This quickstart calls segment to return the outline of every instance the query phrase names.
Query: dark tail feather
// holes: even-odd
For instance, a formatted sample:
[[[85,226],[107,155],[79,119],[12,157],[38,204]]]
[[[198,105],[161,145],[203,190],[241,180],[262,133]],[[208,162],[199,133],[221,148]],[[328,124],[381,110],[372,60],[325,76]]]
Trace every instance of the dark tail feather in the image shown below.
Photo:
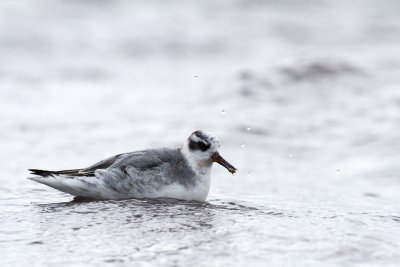
[[[28,169],[31,173],[32,174],[40,176],[45,177],[56,175],[60,175],[79,176],[92,176],[94,175],[94,171],[90,170],[91,171],[86,171],[83,169],[62,170],[60,171],[52,171],[36,169]]]
[[[57,173],[58,172],[45,170],[35,169],[29,169],[29,170],[31,173],[32,174],[44,177],[50,176]]]

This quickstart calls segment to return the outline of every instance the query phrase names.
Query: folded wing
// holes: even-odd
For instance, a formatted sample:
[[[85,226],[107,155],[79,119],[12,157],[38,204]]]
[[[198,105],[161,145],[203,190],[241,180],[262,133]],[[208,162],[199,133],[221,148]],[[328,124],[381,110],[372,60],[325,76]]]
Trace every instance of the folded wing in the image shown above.
[[[172,182],[162,174],[170,172],[171,166],[169,153],[176,153],[174,150],[147,150],[122,154],[117,155],[101,161],[87,168],[56,171],[52,171],[35,169],[28,169],[36,176],[28,178],[47,185],[56,189],[73,195],[94,198],[100,198],[117,199],[135,197],[140,197],[148,195],[153,191],[158,190],[162,187]]]

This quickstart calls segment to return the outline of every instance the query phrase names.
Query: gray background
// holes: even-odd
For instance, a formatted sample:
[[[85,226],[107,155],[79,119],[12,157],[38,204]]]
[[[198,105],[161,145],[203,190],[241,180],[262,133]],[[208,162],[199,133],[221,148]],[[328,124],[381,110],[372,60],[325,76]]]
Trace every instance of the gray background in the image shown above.
[[[64,265],[182,265],[275,265],[292,266],[365,264],[369,266],[396,265],[400,260],[400,166],[399,162],[400,104],[400,1],[68,1],[4,1],[0,2],[0,260],[3,266]],[[180,146],[193,130],[209,130],[222,140],[221,154],[240,170],[234,177],[218,165],[214,167],[211,191],[207,203],[159,202],[134,200],[73,203],[70,196],[25,179],[28,175],[27,168],[62,169],[84,167],[114,154],[148,148]]]

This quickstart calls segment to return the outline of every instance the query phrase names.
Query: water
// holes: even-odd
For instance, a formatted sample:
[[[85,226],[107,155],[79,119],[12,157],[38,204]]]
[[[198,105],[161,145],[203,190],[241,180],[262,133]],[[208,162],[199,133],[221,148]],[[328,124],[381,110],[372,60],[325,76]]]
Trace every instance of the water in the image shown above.
[[[293,3],[282,1],[250,2],[244,1],[151,2],[113,1],[1,1],[0,6],[0,159],[2,171],[0,178],[0,266],[128,265],[147,266],[162,265],[171,266],[274,265],[287,266],[338,265],[397,266],[400,261],[400,164],[400,89],[400,55],[398,51],[400,36],[399,2],[395,1],[352,1],[348,3],[333,1],[297,1]],[[76,201],[70,196],[26,179],[28,168],[66,169],[84,167],[114,154],[152,147],[179,147],[190,133],[199,128],[218,134],[222,142],[220,154],[240,170],[233,176],[220,166],[214,166],[211,192],[206,203],[186,202],[171,200]]]

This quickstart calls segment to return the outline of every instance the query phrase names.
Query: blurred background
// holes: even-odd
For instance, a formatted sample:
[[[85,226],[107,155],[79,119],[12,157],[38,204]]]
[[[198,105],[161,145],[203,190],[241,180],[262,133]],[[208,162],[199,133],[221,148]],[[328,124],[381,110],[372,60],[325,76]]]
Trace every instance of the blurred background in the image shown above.
[[[242,1],[102,1],[87,0],[55,1],[4,1],[0,1],[0,159],[2,171],[0,178],[0,214],[3,219],[0,235],[0,254],[6,264],[28,264],[34,259],[38,264],[97,263],[124,264],[141,261],[145,264],[191,264],[213,253],[209,264],[272,263],[290,266],[325,262],[346,263],[395,264],[399,262],[400,224],[400,141],[400,28],[400,1]],[[110,246],[97,253],[90,250],[78,251],[73,249],[75,240],[57,224],[60,220],[85,221],[74,212],[106,205],[114,211],[121,205],[110,202],[56,207],[66,217],[53,218],[46,204],[71,201],[70,196],[27,180],[27,168],[64,169],[85,167],[114,154],[148,148],[179,147],[192,132],[199,129],[211,131],[221,138],[221,154],[240,171],[233,177],[222,168],[215,165],[208,205],[190,217],[181,217],[170,225],[178,232],[158,241],[158,246],[170,245],[171,251],[152,246],[119,254]],[[116,221],[98,221],[104,228],[85,228],[87,232],[73,233],[91,239],[96,232],[100,241]],[[181,226],[213,212],[215,226],[190,230]],[[130,235],[118,228],[121,237],[116,239],[113,248],[132,243]],[[43,230],[34,227],[48,220],[50,215],[55,222],[45,230],[51,234],[44,238]],[[125,203],[119,214],[128,214],[142,204]],[[142,221],[135,231],[135,237],[140,232],[143,239],[156,238],[144,230]],[[44,253],[56,245],[54,239],[69,244],[48,254]],[[189,251],[183,256],[174,245],[179,243]],[[187,236],[205,241],[195,245]],[[149,220],[156,227],[166,222]],[[174,212],[182,206],[165,206]],[[72,258],[61,260],[67,254]],[[21,220],[22,213],[28,220]]]

